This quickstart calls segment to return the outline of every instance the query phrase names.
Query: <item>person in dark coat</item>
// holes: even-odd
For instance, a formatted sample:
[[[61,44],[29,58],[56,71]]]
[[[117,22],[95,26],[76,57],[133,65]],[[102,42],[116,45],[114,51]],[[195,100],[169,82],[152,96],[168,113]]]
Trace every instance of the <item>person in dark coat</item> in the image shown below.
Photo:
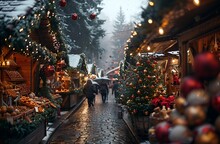
[[[102,83],[101,85],[100,83],[100,95],[101,93],[103,103],[105,103],[108,97],[109,90],[107,84],[106,83]]]
[[[83,88],[83,92],[86,96],[88,103],[88,105],[89,107],[94,106],[94,102],[93,104],[95,96],[97,93],[95,86],[92,84],[92,80],[89,79],[86,84],[85,84]]]
[[[119,87],[118,81],[116,81],[118,80],[114,81],[112,89],[112,96],[114,93],[115,98],[117,99],[119,95],[118,87]]]

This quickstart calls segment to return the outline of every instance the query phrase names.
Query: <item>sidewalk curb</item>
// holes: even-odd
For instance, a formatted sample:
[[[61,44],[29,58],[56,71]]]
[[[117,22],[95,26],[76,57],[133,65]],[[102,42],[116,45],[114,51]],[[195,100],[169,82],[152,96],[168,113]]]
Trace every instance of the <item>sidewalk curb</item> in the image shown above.
[[[128,128],[130,132],[134,138],[136,142],[136,144],[140,144],[139,140],[136,136],[133,130],[129,125],[124,118],[122,118],[124,122]]]
[[[62,116],[62,117],[57,119],[52,125],[50,128],[54,129],[53,130],[49,136],[47,140],[42,140],[40,144],[48,144],[49,141],[50,143],[51,138],[55,132],[64,122],[65,121],[75,112],[78,110],[76,109],[79,109],[82,104],[86,99],[85,97],[83,98],[82,99],[82,100],[71,109],[67,112],[68,113]]]
[[[121,107],[122,113],[122,119],[126,125],[133,137],[136,142],[136,144],[140,144],[140,141],[138,137],[135,133],[134,129],[132,127],[131,122],[129,125],[128,113],[126,116],[125,109]]]

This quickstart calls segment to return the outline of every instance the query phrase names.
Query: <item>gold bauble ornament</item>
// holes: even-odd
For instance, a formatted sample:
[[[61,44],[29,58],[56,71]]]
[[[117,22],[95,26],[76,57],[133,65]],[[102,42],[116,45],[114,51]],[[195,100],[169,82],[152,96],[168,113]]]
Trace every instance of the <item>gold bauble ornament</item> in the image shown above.
[[[144,73],[147,73],[147,71],[148,70],[144,69]]]
[[[210,132],[203,133],[196,136],[195,140],[195,144],[219,144],[219,140],[218,135],[214,132],[212,131],[208,131]]]
[[[138,89],[137,94],[141,94],[141,91],[139,90]]]
[[[186,118],[182,116],[178,117],[177,117],[172,120],[172,124],[175,125],[182,125],[187,126],[188,124]]]
[[[181,114],[185,113],[184,112],[184,111],[186,104],[186,99],[182,97],[178,97],[175,101],[175,107],[177,111]]]
[[[138,83],[142,83],[142,79],[140,79],[139,78]]]
[[[206,113],[204,109],[200,106],[189,106],[185,109],[185,113],[186,119],[187,121],[190,126],[197,126],[201,124],[205,121],[206,117]]]

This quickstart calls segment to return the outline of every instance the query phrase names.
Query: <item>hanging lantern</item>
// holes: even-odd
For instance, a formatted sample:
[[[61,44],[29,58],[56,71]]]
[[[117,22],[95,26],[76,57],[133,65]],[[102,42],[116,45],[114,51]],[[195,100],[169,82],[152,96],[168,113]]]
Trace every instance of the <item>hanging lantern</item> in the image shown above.
[[[66,0],[60,0],[59,4],[61,7],[65,7],[66,5]]]
[[[73,13],[71,17],[73,21],[74,20],[77,20],[78,19],[78,15],[75,13]]]
[[[89,16],[91,20],[95,19],[96,18],[96,14],[95,13],[91,13],[93,14],[89,14],[91,15]]]

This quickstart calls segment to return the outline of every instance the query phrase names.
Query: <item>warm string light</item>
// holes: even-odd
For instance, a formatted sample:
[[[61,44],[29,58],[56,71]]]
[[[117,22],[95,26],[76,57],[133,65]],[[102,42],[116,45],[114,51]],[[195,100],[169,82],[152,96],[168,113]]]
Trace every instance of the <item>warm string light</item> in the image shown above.
[[[193,0],[193,3],[197,6],[201,5],[200,4],[200,0]]]
[[[154,2],[150,1],[148,2],[150,6],[154,6]]]
[[[163,35],[164,33],[164,29],[161,27],[160,26],[158,31],[160,35]]]
[[[148,19],[148,23],[151,24],[153,23],[153,21],[150,17],[150,19]]]

